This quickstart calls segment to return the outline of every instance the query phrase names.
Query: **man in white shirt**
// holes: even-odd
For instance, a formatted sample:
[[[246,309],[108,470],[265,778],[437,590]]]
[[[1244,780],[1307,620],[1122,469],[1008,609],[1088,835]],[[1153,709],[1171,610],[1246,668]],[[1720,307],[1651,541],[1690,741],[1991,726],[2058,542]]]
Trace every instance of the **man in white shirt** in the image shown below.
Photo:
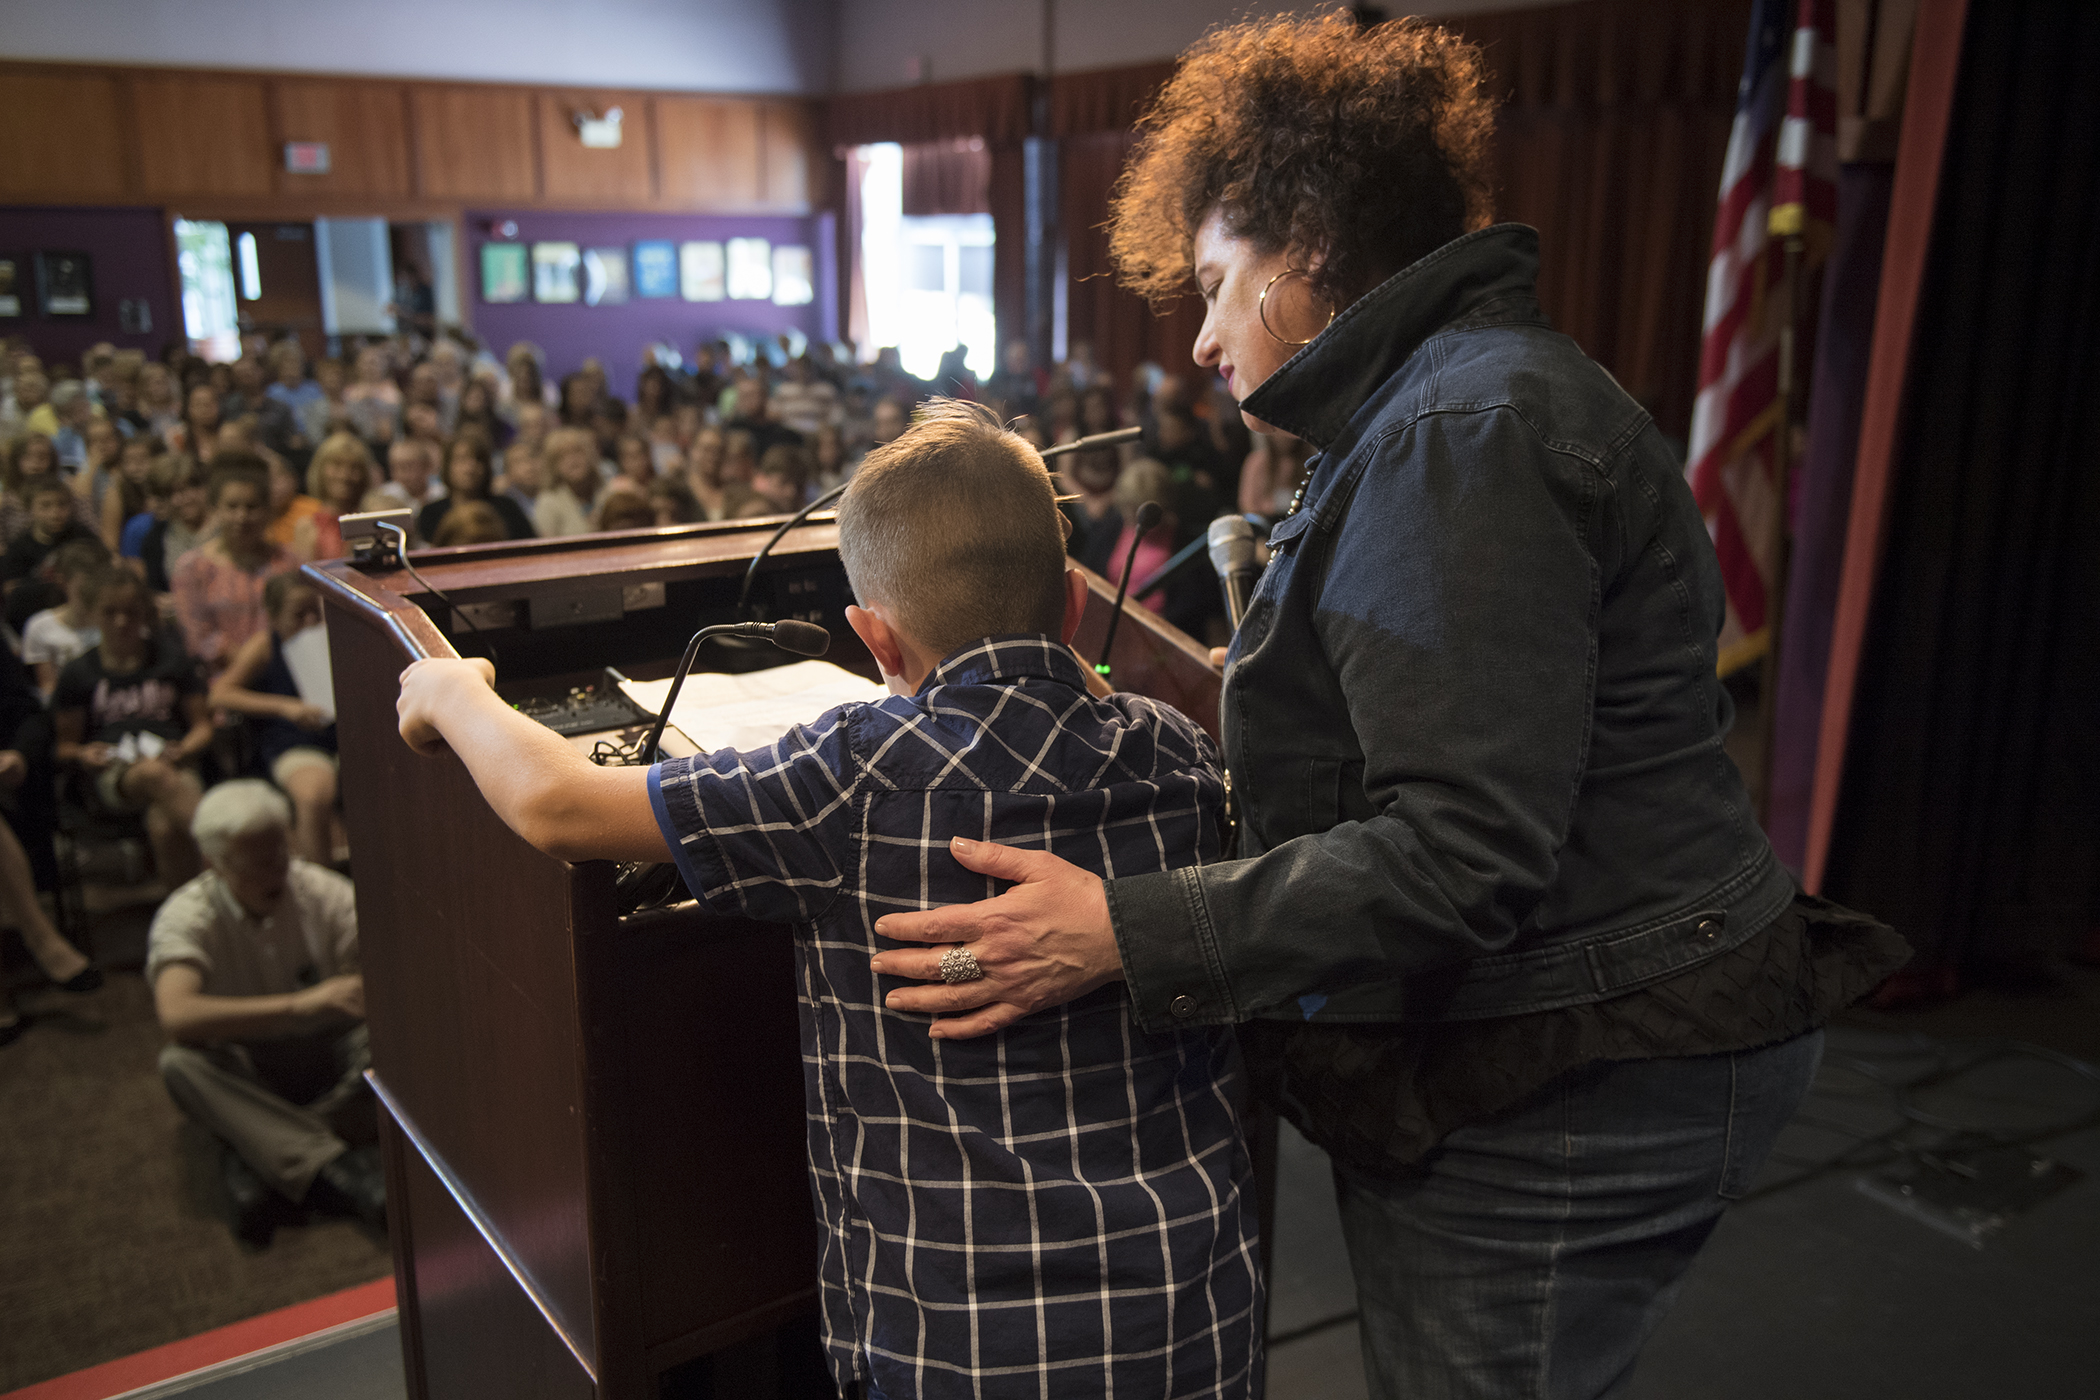
[[[373,1103],[361,1076],[368,1063],[353,886],[344,876],[290,856],[291,809],[274,787],[244,779],[214,787],[201,799],[191,828],[209,868],[167,897],[151,927],[146,971],[159,1018],[171,1041],[160,1056],[160,1073],[179,1108],[223,1143],[222,1173],[236,1210],[235,1231],[248,1244],[265,1245],[282,1210],[271,1197],[384,1225],[384,1186],[373,1149],[350,1142],[371,1140]]]

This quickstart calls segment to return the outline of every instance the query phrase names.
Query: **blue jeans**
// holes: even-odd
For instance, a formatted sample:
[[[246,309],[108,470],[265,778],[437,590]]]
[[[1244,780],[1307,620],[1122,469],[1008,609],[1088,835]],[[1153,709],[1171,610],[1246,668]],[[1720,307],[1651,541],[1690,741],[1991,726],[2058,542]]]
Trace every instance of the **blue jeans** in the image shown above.
[[[1451,1133],[1415,1174],[1393,1179],[1335,1166],[1340,1211],[1358,1287],[1363,1355],[1371,1395],[1380,1400],[1583,1400],[1618,1393],[1728,1201],[1742,1196],[1807,1090],[1822,1055],[1821,1030],[1752,1051],[1593,1065],[1565,1075],[1514,1108]]]

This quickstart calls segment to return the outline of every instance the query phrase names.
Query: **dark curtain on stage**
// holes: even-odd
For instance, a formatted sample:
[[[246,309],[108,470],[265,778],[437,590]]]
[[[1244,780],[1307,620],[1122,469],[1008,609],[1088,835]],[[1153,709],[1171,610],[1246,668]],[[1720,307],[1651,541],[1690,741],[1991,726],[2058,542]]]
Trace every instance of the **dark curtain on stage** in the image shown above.
[[[1922,969],[2011,962],[2092,929],[2100,913],[2100,674],[2100,466],[2090,412],[2100,393],[2100,107],[2100,8],[2057,0],[2002,0],[1970,7],[1906,393],[1886,533],[1847,738],[1846,760],[1823,892],[1889,920],[1918,947]]]
[[[1783,864],[1798,872],[1803,867],[1834,615],[1840,586],[1864,396],[1870,361],[1893,176],[1891,163],[1858,163],[1841,166],[1837,197],[1837,226],[1824,276],[1810,391],[1810,419],[1806,447],[1796,475],[1794,535],[1781,636],[1782,659],[1772,748],[1766,830]]]
[[[1129,394],[1132,370],[1145,361],[1161,365],[1169,374],[1193,374],[1192,352],[1203,318],[1200,300],[1192,294],[1174,298],[1156,312],[1140,298],[1116,285],[1109,259],[1106,223],[1109,193],[1135,140],[1128,129],[1065,137],[1060,143],[1060,200],[1067,273],[1067,344],[1088,343],[1095,363],[1109,372],[1120,396]]]
[[[1117,286],[1109,259],[1106,225],[1110,193],[1135,142],[1133,124],[1174,70],[1173,62],[1057,76],[1050,94],[1051,132],[1059,142],[1061,238],[1065,253],[1067,345],[1089,344],[1095,363],[1108,371],[1120,394],[1127,394],[1135,366],[1150,361],[1177,375],[1191,372],[1194,342],[1202,321],[1200,302],[1192,295],[1175,298],[1155,313],[1143,300]]]
[[[994,309],[1001,343],[1021,333],[1025,322],[1025,219],[1022,142],[1030,133],[1033,79],[1024,73],[981,79],[835,97],[826,102],[826,135],[836,148],[847,148],[881,142],[898,142],[905,146],[905,210],[906,214],[991,212],[994,225]],[[966,202],[975,207],[935,207]],[[850,265],[859,268],[857,247]]]
[[[1449,24],[1482,46],[1501,105],[1497,126],[1496,219],[1529,223],[1541,233],[1540,301],[1556,328],[1572,337],[1654,415],[1667,437],[1687,440],[1696,384],[1705,283],[1717,193],[1742,67],[1750,0],[1590,0],[1556,7],[1454,17]]]
[[[1587,0],[1574,4],[1443,20],[1485,48],[1493,90],[1503,101],[1498,127],[1497,218],[1527,222],[1541,229],[1545,254],[1540,290],[1547,314],[1652,410],[1669,436],[1685,438],[1695,391],[1702,303],[1714,208],[1747,31],[1750,0]],[[1061,202],[1069,271],[1068,338],[1091,342],[1098,361],[1121,376],[1143,359],[1183,371],[1202,319],[1194,297],[1182,298],[1156,318],[1139,299],[1115,287],[1106,259],[1107,195],[1131,145],[1130,123],[1172,71],[1171,63],[1057,77],[1052,88],[1053,132],[1063,141]]]

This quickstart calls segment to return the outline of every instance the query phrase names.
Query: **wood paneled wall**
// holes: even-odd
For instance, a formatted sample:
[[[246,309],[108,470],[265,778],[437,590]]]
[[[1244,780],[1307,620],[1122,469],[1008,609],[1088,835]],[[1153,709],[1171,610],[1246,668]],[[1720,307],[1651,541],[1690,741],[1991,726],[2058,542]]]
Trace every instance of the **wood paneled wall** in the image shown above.
[[[593,209],[808,213],[817,184],[816,128],[810,103],[792,98],[703,95],[60,64],[0,63],[0,110],[9,113],[11,130],[0,146],[0,203],[165,203],[200,212],[233,208],[261,216],[363,211],[378,213],[477,203]],[[572,119],[580,109],[598,114],[615,105],[625,112],[621,147],[585,149]],[[294,141],[327,142],[332,166],[326,174],[292,174],[284,169],[284,145]]]

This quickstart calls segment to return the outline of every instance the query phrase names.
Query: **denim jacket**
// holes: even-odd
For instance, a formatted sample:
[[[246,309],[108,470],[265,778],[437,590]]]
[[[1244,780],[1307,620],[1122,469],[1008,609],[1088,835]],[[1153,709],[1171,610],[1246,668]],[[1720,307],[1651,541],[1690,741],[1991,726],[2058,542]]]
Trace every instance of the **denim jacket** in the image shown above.
[[[1476,1020],[1601,1001],[1658,980],[1741,944],[1790,904],[1795,885],[1773,856],[1722,741],[1733,711],[1714,668],[1725,599],[1714,551],[1677,462],[1646,414],[1542,314],[1535,296],[1537,234],[1505,223],[1454,240],[1357,300],[1245,401],[1248,412],[1319,446],[1302,509],[1275,527],[1272,554],[1228,654],[1221,729],[1241,826],[1238,860],[1108,882],[1108,899],[1133,1005],[1146,1028],[1272,1018],[1336,1021]]]

